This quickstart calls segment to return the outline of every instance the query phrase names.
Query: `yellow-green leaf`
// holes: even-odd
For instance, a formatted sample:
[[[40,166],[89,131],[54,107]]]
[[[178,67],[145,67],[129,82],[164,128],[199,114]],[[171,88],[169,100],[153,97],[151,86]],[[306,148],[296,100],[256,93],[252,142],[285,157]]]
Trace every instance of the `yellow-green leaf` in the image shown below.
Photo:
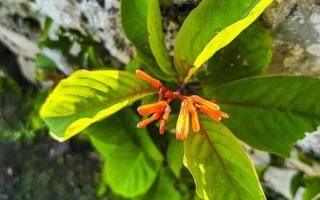
[[[162,71],[166,73],[168,75],[173,76],[176,74],[172,67],[172,66],[168,51],[165,46],[162,28],[161,14],[159,5],[158,0],[148,0],[150,1],[148,11],[148,23],[149,41],[150,47],[153,54],[158,64]]]
[[[175,45],[174,60],[176,70],[177,70],[181,80],[185,82],[199,69],[201,65],[205,62],[219,50],[230,43],[238,35],[253,22],[257,19],[257,18],[272,1],[273,0],[226,0],[222,1],[216,0],[203,0],[191,13],[184,22],[181,29],[178,34]]]
[[[135,101],[147,95],[152,94],[154,90],[150,89],[149,85],[144,82],[131,73],[117,70],[105,70],[93,71],[79,70],[66,79],[61,81],[47,99],[41,109],[40,115],[50,128],[50,132],[52,137],[61,142],[66,140],[80,132],[92,124],[105,118],[118,111],[124,107],[129,105]]]
[[[185,142],[184,147],[185,154],[184,159],[184,163],[191,173],[196,183],[196,192],[202,199],[209,200],[264,200],[265,198],[264,194],[260,185],[252,163],[242,148],[238,141],[229,130],[220,123],[214,121],[210,118],[204,115],[200,116],[201,126],[201,133],[195,134],[189,134],[188,138]]]
[[[306,176],[304,177],[305,185],[305,189],[303,195],[303,200],[319,200],[320,196],[320,176],[318,175],[314,176]]]
[[[175,72],[171,66],[171,62],[168,53],[164,44],[163,37],[161,21],[161,15],[159,6],[157,0],[121,0],[121,15],[122,25],[125,33],[128,38],[134,45],[138,55],[139,60],[143,63],[145,67],[147,72],[158,78],[169,81],[176,80]]]

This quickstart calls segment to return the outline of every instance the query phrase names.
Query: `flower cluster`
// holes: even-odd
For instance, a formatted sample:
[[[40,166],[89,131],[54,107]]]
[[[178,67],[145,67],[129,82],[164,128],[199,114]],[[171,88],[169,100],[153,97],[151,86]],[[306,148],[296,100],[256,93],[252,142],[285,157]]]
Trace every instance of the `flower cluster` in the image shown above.
[[[190,123],[190,117],[191,119],[191,125],[194,133],[200,132],[200,125],[198,117],[198,111],[206,114],[216,121],[219,121],[223,118],[229,118],[228,114],[221,111],[219,106],[213,102],[202,98],[196,95],[189,96],[185,96],[176,91],[171,91],[165,87],[163,85],[159,80],[153,78],[141,70],[137,70],[136,75],[142,79],[148,82],[155,87],[159,89],[159,98],[158,102],[151,104],[143,105],[137,108],[138,113],[142,116],[149,115],[152,116],[138,123],[137,126],[139,128],[143,128],[154,121],[159,120],[160,126],[159,130],[160,134],[164,134],[165,130],[165,125],[169,120],[171,109],[170,104],[173,99],[179,99],[182,101],[180,111],[177,122],[176,127],[176,137],[178,140],[182,140],[186,139],[189,131]]]

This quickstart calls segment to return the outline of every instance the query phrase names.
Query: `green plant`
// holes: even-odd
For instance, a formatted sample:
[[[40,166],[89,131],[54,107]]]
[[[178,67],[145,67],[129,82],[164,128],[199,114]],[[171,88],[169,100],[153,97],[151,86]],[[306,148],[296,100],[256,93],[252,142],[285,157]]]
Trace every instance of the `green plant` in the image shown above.
[[[269,76],[258,76],[265,72],[271,57],[271,39],[258,22],[254,22],[272,0],[203,0],[189,15],[184,22],[177,36],[172,61],[163,41],[160,6],[157,0],[122,0],[121,7],[123,28],[128,38],[136,48],[137,56],[127,67],[127,71],[114,70],[101,70],[93,71],[79,70],[66,79],[61,81],[47,99],[39,113],[49,127],[51,136],[62,142],[82,132],[87,133],[93,144],[100,153],[103,160],[103,180],[116,195],[134,199],[193,199],[194,195],[189,191],[193,186],[188,173],[182,169],[182,159],[194,179],[198,196],[203,199],[265,199],[252,163],[242,148],[237,138],[255,148],[283,156],[288,157],[295,142],[304,136],[305,132],[314,130],[320,123],[320,107],[318,103],[320,80],[312,77],[275,75]],[[177,117],[179,127],[189,116],[188,112],[178,117],[180,106],[179,100],[196,94],[215,101],[231,118],[218,122],[221,116],[228,117],[225,113],[220,112],[218,107],[203,112],[210,115],[217,114],[215,121],[202,114],[199,115],[199,128],[192,112],[193,131],[200,130],[198,134],[189,134],[187,138],[185,132],[177,138],[185,140],[181,142],[176,142],[170,134]],[[141,100],[143,105],[163,100],[163,94],[167,101],[173,93],[183,97],[170,101],[170,112],[167,103],[159,104],[140,108],[140,114],[163,113],[172,115],[169,122],[167,117],[158,115],[137,125],[143,127],[150,122],[160,118],[160,133],[164,133],[164,122],[168,133],[161,137],[155,134],[157,127],[153,123],[145,129],[137,129],[136,126],[140,119],[132,109],[138,106],[137,100]],[[140,68],[163,82],[150,77],[146,78],[152,85],[140,79],[131,71]],[[160,98],[156,97],[160,87]],[[205,64],[204,70],[198,70]],[[184,125],[184,130],[190,128]]]
[[[43,122],[40,118],[38,114],[41,104],[43,103],[46,96],[46,92],[39,92],[37,91],[29,85],[23,85],[17,82],[13,77],[6,73],[0,70],[0,141],[6,140],[11,142],[21,140],[32,141],[35,135],[34,132],[39,132],[41,128],[45,128],[45,124]]]

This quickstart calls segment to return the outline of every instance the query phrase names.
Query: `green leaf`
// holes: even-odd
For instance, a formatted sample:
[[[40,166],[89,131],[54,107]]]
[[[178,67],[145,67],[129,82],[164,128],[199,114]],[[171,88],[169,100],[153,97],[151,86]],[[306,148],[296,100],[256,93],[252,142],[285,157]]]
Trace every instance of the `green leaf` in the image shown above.
[[[53,71],[56,67],[56,65],[54,61],[42,54],[38,54],[36,58],[36,62],[35,64],[37,68],[45,70],[49,70]]]
[[[26,88],[21,88],[16,81],[6,74],[4,74],[0,69],[0,140],[16,141],[22,138],[32,137],[33,135],[32,131],[30,131],[31,125],[30,119],[30,115],[31,107],[34,103],[32,98],[30,98],[32,91]]]
[[[169,176],[167,171],[165,169],[161,170],[158,180],[152,187],[143,197],[135,199],[136,200],[180,200],[181,198],[179,192],[175,189],[173,180],[171,180]]]
[[[148,0],[150,1],[148,11],[148,23],[149,41],[152,52],[158,64],[162,70],[163,71],[168,75],[173,76],[175,75],[175,71],[173,70],[171,62],[168,51],[165,46],[162,28],[161,14],[159,5],[158,0]]]
[[[297,172],[296,174],[292,176],[290,183],[290,192],[293,198],[294,197],[295,197],[297,192],[300,187],[304,185],[303,174],[302,172]]]
[[[272,51],[272,42],[270,36],[258,22],[252,24],[245,30],[234,40],[227,46],[222,49],[218,52],[209,60],[206,74],[209,74],[204,79],[203,85],[220,85],[224,83],[243,78],[256,75],[259,75],[264,72],[268,65],[271,59]]]
[[[103,60],[103,58],[102,60],[99,54],[97,54],[97,53],[93,46],[88,46],[90,47],[87,47],[84,53],[84,59],[82,59],[86,62],[82,62],[86,64],[86,66],[90,66],[92,68],[104,67],[106,65]]]
[[[185,142],[184,147],[185,154],[184,161],[185,166],[189,169],[195,181],[197,194],[203,199],[226,200],[224,199],[232,200],[239,199],[252,200],[260,200],[265,199],[264,195],[254,168],[252,163],[237,140],[228,129],[221,124],[212,120],[205,115],[200,116],[201,126],[201,133],[197,134],[189,134],[188,138]]]
[[[180,141],[176,140],[176,138],[175,137],[171,137],[167,151],[167,161],[171,170],[173,171],[176,177],[180,177],[180,172],[183,166],[183,143]]]
[[[320,176],[305,176],[304,179],[306,185],[305,188],[303,195],[303,200],[318,200],[320,197]]]
[[[269,154],[269,165],[272,166],[279,168],[283,168],[285,164],[285,158],[282,157],[275,154]]]
[[[298,160],[307,165],[312,166],[313,166],[314,162],[314,160],[306,155],[306,154],[302,152],[298,152],[298,156],[297,154]]]
[[[79,70],[66,79],[60,82],[54,90],[49,96],[40,111],[40,115],[49,126],[52,137],[59,141],[64,141],[82,131],[90,125],[103,119],[109,116],[139,99],[154,92],[154,90],[149,88],[148,84],[138,78],[133,74],[127,72],[115,70],[103,70],[93,71]]]
[[[139,59],[140,58],[136,57],[134,58],[125,66],[125,70],[131,72],[131,73],[135,73],[135,71],[141,67],[140,64]]]
[[[103,157],[104,161],[103,177],[105,182],[109,185],[114,192],[128,198],[143,194],[150,188],[156,179],[162,163],[163,157],[152,141],[145,129],[137,129],[136,125],[140,119],[131,110],[125,109],[105,120],[89,127],[86,131],[89,135],[92,142],[95,147]]]
[[[176,69],[177,70],[181,80],[185,82],[199,69],[204,62],[205,62],[219,50],[227,45],[256,19],[273,0],[227,0],[223,1],[217,0],[202,0],[198,7],[191,12],[183,24],[177,36],[174,53],[174,61]]]
[[[121,0],[121,14],[122,24],[124,31],[129,39],[135,47],[139,57],[146,66],[148,71],[158,78],[169,81],[175,79],[171,72],[171,66],[168,69],[168,58],[167,56],[168,52],[162,55],[159,55],[165,52],[165,48],[164,43],[162,36],[163,34],[157,32],[161,31],[161,19],[160,10],[156,11],[150,9],[159,9],[159,5],[157,5],[157,1],[151,0]],[[158,17],[158,19],[150,19],[153,17]],[[169,75],[165,72],[170,72]],[[160,66],[159,68],[158,63]]]
[[[217,99],[223,110],[230,115],[229,119],[223,121],[234,133],[238,138],[255,148],[284,156],[289,156],[292,148],[292,144],[304,137],[305,133],[315,130],[320,124],[320,106],[319,102],[320,94],[320,79],[300,76],[279,76],[274,76],[254,77],[232,82],[222,86],[214,90],[208,87],[203,89],[208,97]]]
[[[170,115],[169,120],[166,124],[165,127],[167,131],[174,130],[175,130],[177,121],[178,119],[178,113],[172,113],[171,111]],[[179,109],[181,107],[176,106],[176,108],[175,108],[173,104],[171,104],[171,106],[172,110],[177,108]]]
[[[138,55],[141,60],[146,66],[148,71],[152,73],[155,77],[161,78],[165,76],[165,73],[160,70],[157,65],[150,48],[148,37],[147,16],[148,12],[149,0],[121,0],[121,14],[122,26],[127,37],[133,44],[135,47]]]
[[[254,166],[257,174],[259,178],[259,180],[264,180],[265,173],[267,172],[269,166],[266,164],[258,164]]]

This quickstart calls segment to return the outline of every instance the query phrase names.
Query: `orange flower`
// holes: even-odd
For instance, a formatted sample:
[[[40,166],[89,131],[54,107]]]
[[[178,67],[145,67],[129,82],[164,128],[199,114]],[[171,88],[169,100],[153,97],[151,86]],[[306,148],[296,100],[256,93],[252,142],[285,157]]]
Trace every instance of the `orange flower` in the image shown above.
[[[210,116],[214,120],[219,121],[223,118],[227,118],[230,116],[228,114],[221,111],[219,106],[215,102],[204,99],[196,95],[189,96],[185,96],[180,93],[180,91],[171,91],[167,88],[158,80],[153,78],[144,72],[140,70],[136,70],[136,75],[153,85],[155,87],[159,88],[159,98],[158,102],[151,104],[140,106],[137,110],[139,114],[143,116],[145,115],[154,114],[149,118],[145,119],[137,124],[137,128],[142,128],[155,121],[159,120],[160,125],[159,130],[160,134],[164,134],[165,130],[165,124],[169,121],[169,117],[171,112],[171,108],[169,104],[171,103],[173,99],[179,99],[182,101],[180,111],[177,122],[176,127],[176,138],[179,140],[183,140],[187,138],[189,130],[190,122],[191,117],[192,128],[195,133],[200,132],[200,124],[198,116],[198,111],[202,112]]]
[[[143,128],[149,124],[155,121],[160,118],[161,114],[162,113],[154,113],[151,117],[144,120],[138,123],[137,126],[139,128]]]
[[[139,114],[143,116],[146,115],[158,112],[162,112],[165,107],[168,106],[167,102],[165,101],[159,101],[159,102],[151,104],[143,105],[144,106],[139,106],[137,110]]]
[[[197,110],[193,103],[194,103],[192,99],[190,98],[188,98],[188,111],[190,112],[191,116],[192,126],[193,130],[195,133],[199,132],[200,128],[199,120],[198,117]]]
[[[195,103],[197,103],[201,105],[205,105],[207,107],[211,110],[220,110],[220,109],[219,105],[216,104],[210,101],[204,99],[196,95],[195,95],[191,96],[191,97]]]
[[[186,99],[182,101],[181,106],[180,112],[178,118],[176,128],[176,137],[178,140],[182,140],[186,139],[189,131],[189,120],[188,103]]]
[[[155,87],[161,88],[162,87],[162,83],[158,80],[154,78],[153,78],[144,72],[140,70],[136,70],[136,75],[142,79],[148,82],[154,86]]]
[[[160,118],[160,123],[159,132],[161,135],[164,134],[165,130],[165,125],[166,121],[162,118],[161,120]]]
[[[169,105],[167,105],[164,110],[163,118],[165,122],[166,120],[166,122],[169,121],[169,114],[170,116],[171,109]]]
[[[224,118],[228,118],[229,116],[228,114],[223,112],[219,110],[213,110],[209,108],[205,105],[200,105],[199,108],[201,112],[205,113],[210,116],[213,120],[218,121],[220,121],[222,117]]]

